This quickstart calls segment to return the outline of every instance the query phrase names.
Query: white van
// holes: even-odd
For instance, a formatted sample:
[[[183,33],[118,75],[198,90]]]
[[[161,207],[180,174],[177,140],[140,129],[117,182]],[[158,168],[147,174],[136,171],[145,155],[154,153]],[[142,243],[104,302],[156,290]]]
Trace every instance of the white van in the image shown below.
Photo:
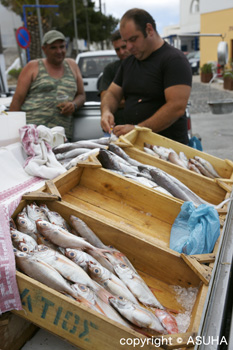
[[[85,93],[86,91],[86,101],[100,101],[100,97],[98,95],[98,89],[97,84],[98,78],[103,71],[105,66],[109,63],[115,61],[119,59],[116,54],[115,50],[101,50],[98,51],[85,52],[78,54],[76,58],[76,62],[80,69],[83,78]]]

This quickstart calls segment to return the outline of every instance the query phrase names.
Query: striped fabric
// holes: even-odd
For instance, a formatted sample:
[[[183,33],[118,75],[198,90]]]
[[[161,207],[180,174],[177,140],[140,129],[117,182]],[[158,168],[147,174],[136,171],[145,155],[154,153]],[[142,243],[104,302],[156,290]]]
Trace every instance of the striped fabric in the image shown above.
[[[39,60],[39,71],[36,80],[32,83],[28,94],[24,103],[21,108],[22,111],[26,112],[26,120],[27,124],[43,125],[50,128],[57,126],[61,126],[65,128],[67,138],[71,138],[73,126],[72,124],[73,116],[66,116],[62,115],[57,107],[58,103],[56,99],[57,94],[64,94],[69,96],[69,101],[73,101],[77,91],[77,86],[75,78],[67,62],[64,60],[64,74],[62,78],[56,79],[50,76],[47,72],[42,60]]]

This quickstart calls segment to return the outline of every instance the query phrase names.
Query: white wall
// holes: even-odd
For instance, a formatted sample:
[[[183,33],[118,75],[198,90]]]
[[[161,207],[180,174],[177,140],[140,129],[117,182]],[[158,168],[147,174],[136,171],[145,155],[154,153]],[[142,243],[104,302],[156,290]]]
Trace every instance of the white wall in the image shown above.
[[[222,1],[216,0],[200,0],[200,10],[201,14],[206,13],[222,10],[228,9],[233,7],[233,1],[231,0],[220,0]]]
[[[19,27],[23,25],[23,23],[20,17],[13,12],[8,10],[7,8],[2,5],[0,0],[0,28],[2,43],[3,48],[13,47],[17,47],[17,43],[16,42],[14,29],[18,29]]]
[[[195,33],[200,31],[200,13],[191,13],[190,11],[192,0],[180,0],[180,32],[183,33]]]

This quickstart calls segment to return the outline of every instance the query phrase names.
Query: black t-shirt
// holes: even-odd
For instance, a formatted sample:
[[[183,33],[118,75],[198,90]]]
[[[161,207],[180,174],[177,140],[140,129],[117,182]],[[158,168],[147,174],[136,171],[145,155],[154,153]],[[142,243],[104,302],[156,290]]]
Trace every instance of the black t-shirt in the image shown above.
[[[162,106],[166,103],[164,91],[168,87],[181,84],[191,86],[192,80],[192,74],[190,65],[187,59],[181,51],[171,46],[165,42],[164,45],[152,53],[149,57],[142,61],[137,60],[134,56],[130,56],[123,61],[114,80],[115,83],[123,88],[123,93],[126,101],[124,111],[124,119],[126,124],[137,124],[149,118]],[[186,115],[182,116],[168,128],[159,133],[174,140],[187,144],[188,143],[187,128],[187,120]]]

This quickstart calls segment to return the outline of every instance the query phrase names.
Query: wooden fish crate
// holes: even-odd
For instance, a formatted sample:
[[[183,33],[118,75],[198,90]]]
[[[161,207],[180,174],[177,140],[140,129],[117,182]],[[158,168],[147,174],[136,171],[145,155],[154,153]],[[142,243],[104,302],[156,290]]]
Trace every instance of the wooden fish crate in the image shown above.
[[[198,195],[206,201],[216,205],[229,196],[228,193],[232,191],[233,177],[233,162],[229,160],[223,160],[203,152],[164,137],[152,132],[150,129],[137,127],[126,135],[119,138],[119,144],[130,157],[144,164],[152,165],[161,169],[171,175],[175,177],[182,182]],[[221,179],[212,179],[184,168],[172,163],[149,154],[143,151],[144,142],[151,144],[174,149],[177,153],[184,152],[187,158],[192,158],[196,155],[201,157],[211,163],[220,175]]]
[[[144,349],[155,349],[153,342],[156,337],[158,343],[158,339],[165,344],[170,344],[166,349],[186,348],[187,340],[197,334],[208,293],[208,285],[202,283],[199,275],[175,252],[157,245],[144,238],[134,234],[127,230],[121,229],[118,224],[108,217],[107,209],[104,221],[102,215],[102,209],[93,204],[89,195],[95,196],[95,189],[90,191],[84,181],[84,176],[87,181],[88,169],[76,169],[55,181],[62,196],[62,201],[47,201],[46,204],[50,210],[57,211],[69,222],[70,215],[75,215],[84,221],[106,245],[113,245],[128,257],[147,284],[155,293],[160,302],[166,307],[181,313],[185,312],[183,303],[177,300],[173,286],[184,288],[192,287],[197,289],[197,294],[195,302],[190,314],[190,324],[185,333],[169,335],[158,338],[154,335],[148,338],[140,332],[126,327],[99,314],[85,306],[38,282],[20,272],[17,272],[17,280],[23,307],[23,311],[13,311],[14,313],[64,339],[81,349],[93,349],[100,350],[108,348],[109,350],[122,349],[132,349],[132,343],[136,349],[140,349],[144,340]],[[29,202],[23,200],[14,214],[13,219]],[[44,203],[43,196],[38,196],[37,204]],[[89,198],[89,202],[84,203],[84,197]],[[104,198],[96,196],[100,203]],[[111,201],[104,197],[111,207]],[[108,190],[113,191],[114,184]],[[164,347],[155,346],[160,350]],[[77,189],[78,195],[74,195]],[[69,197],[74,197],[72,201]],[[87,196],[84,195],[87,190]],[[93,182],[97,182],[95,178]],[[130,211],[126,211],[131,215]]]

